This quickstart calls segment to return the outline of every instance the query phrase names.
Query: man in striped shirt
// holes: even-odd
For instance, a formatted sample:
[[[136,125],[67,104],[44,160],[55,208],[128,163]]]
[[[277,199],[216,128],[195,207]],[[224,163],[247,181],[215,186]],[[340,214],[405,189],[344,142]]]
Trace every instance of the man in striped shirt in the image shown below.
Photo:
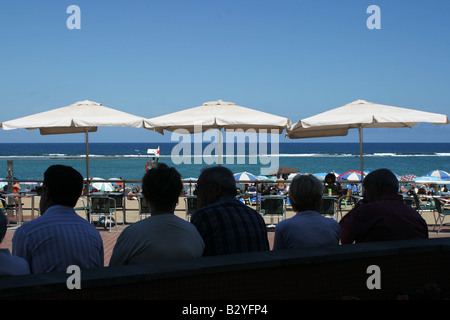
[[[191,218],[191,222],[196,226],[205,243],[204,256],[217,255],[244,252],[269,250],[269,245],[267,235],[267,231],[264,220],[258,212],[236,200],[236,183],[232,172],[228,169],[222,166],[217,166],[204,169],[199,177],[196,190],[194,192],[197,196],[199,209],[195,212]]]
[[[103,242],[98,230],[86,220],[78,215],[74,209],[83,188],[83,178],[81,174],[70,166],[54,165],[48,168],[44,174],[44,178],[40,203],[41,216],[34,220],[23,225],[15,231],[12,242],[13,255],[19,256],[28,261],[32,273],[43,273],[57,271],[66,271],[68,266],[75,265],[82,269],[104,266],[104,259]]]

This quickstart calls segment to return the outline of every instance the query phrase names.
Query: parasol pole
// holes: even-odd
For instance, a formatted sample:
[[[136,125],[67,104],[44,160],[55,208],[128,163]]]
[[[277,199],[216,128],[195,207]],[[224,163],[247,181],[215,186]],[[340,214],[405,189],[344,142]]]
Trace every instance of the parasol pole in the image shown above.
[[[363,190],[362,182],[364,178],[364,168],[363,151],[363,143],[362,141],[363,137],[362,132],[362,128],[360,125],[358,128],[359,134],[360,152],[360,157],[361,175],[361,193]]]
[[[361,174],[361,180],[363,180],[364,165],[363,154],[362,134],[362,128],[360,127],[358,127],[359,135],[360,154],[360,158]]]
[[[222,164],[222,134],[220,126],[218,129],[219,136],[218,151],[219,155],[218,159],[219,157],[218,165],[221,166]]]
[[[88,144],[89,144],[88,132],[89,128],[86,128],[85,131],[85,136],[86,160],[86,178],[87,182],[86,187],[86,194],[88,197],[89,193],[89,148]]]

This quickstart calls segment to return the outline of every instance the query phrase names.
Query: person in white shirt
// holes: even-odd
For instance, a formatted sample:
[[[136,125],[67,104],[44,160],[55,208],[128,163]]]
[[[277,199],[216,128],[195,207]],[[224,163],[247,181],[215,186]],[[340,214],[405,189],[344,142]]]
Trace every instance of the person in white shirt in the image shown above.
[[[174,213],[183,186],[180,175],[177,170],[161,163],[147,171],[142,180],[142,192],[151,212],[151,216],[127,227],[118,238],[110,260],[109,266],[119,265],[142,264],[153,262],[193,258],[202,256],[204,248],[204,242],[196,227],[189,222],[178,217]]]
[[[318,212],[321,204],[323,187],[321,182],[312,175],[296,175],[292,181],[289,192],[289,198],[296,215],[291,218],[279,222],[276,226],[273,250],[306,247],[339,245],[340,237],[340,226],[336,220],[323,216]]]

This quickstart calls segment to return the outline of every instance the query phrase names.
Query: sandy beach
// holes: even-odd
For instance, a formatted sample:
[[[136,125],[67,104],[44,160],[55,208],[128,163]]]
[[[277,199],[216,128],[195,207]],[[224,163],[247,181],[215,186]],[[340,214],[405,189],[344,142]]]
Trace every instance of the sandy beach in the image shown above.
[[[139,221],[139,200],[135,199],[125,199],[126,215],[122,208],[118,208],[116,214],[117,226],[112,228],[112,232],[101,227],[97,228],[101,234],[104,244],[105,266],[108,265],[115,243],[122,230],[132,223]],[[440,233],[433,231],[435,224],[434,216],[432,212],[424,212],[422,216],[426,221],[429,227],[429,238],[446,237],[450,236],[450,227],[443,227]],[[32,219],[32,197],[22,197],[23,209],[23,214],[25,223]],[[12,238],[17,225],[13,223],[8,229],[5,238],[0,244],[0,248],[7,248],[12,251]],[[182,219],[186,219],[186,206],[185,197],[180,197],[178,205],[176,208],[175,214]],[[274,230],[270,227],[268,230],[268,238],[271,249],[273,245]],[[292,217],[295,213],[289,205],[286,205],[286,218]],[[85,204],[85,198],[80,198],[77,204],[77,208],[82,208]],[[342,214],[344,215],[353,207],[350,205],[346,207],[342,206]],[[272,221],[271,218],[265,218],[267,225],[278,222],[276,218]],[[86,218],[84,210],[77,210],[77,213],[84,218]],[[39,204],[39,198],[37,195],[34,199],[35,209]],[[34,218],[38,218],[38,211],[34,210]],[[257,208],[253,203],[252,208]],[[124,217],[126,223],[123,225]],[[338,220],[342,217],[339,215]],[[13,217],[9,218],[13,221]]]

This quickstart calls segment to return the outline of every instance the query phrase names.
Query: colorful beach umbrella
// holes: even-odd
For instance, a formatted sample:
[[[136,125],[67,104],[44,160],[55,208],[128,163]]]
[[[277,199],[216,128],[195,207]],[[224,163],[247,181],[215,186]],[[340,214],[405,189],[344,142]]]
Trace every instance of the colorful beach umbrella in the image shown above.
[[[107,192],[114,191],[115,188],[114,188],[113,184],[109,182],[98,181],[98,180],[104,180],[106,179],[98,178],[90,178],[91,182],[91,186],[99,191],[103,192]],[[96,181],[96,180],[99,182],[92,182],[92,181]]]
[[[258,179],[254,175],[248,172],[240,172],[242,173],[238,173],[234,174],[235,180],[238,181],[255,181]]]
[[[431,176],[436,177],[442,180],[450,180],[450,174],[448,172],[441,170],[435,170],[427,173],[427,176]]]
[[[399,181],[402,182],[409,182],[413,181],[417,178],[419,177],[413,174],[406,174],[408,175],[403,175],[399,177]]]
[[[440,114],[373,103],[362,100],[357,100],[348,104],[301,120],[292,125],[288,131],[287,136],[292,139],[317,137],[346,136],[349,129],[357,128],[359,132],[360,156],[360,161],[361,171],[364,172],[363,149],[362,128],[385,128],[412,127],[420,123],[449,124],[448,117],[444,114]]]
[[[349,171],[342,174],[337,177],[337,180],[354,181],[354,182],[361,181],[361,172],[359,171]],[[364,172],[364,176],[366,176],[368,172]]]
[[[425,175],[426,176],[421,176],[416,178],[414,181],[416,183],[426,183],[424,184],[431,183],[445,183],[445,180],[443,180],[437,177]]]

